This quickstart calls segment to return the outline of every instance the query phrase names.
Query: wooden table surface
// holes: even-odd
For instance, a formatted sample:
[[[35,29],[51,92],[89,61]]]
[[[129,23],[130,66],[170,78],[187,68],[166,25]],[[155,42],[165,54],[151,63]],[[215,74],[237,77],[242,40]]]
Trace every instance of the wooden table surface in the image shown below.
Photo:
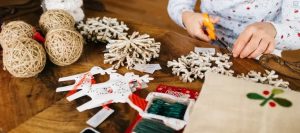
[[[57,78],[88,71],[92,66],[99,66],[104,68],[108,68],[112,65],[103,64],[103,55],[104,45],[96,44],[85,44],[84,53],[76,63],[69,66],[62,67],[56,66],[49,61],[43,71],[37,77],[25,79],[14,78],[7,72],[1,69],[0,74],[0,132],[27,133],[51,133],[64,132],[69,133],[78,132],[88,126],[85,122],[101,108],[98,108],[79,113],[75,108],[89,99],[83,97],[75,102],[68,102],[65,98],[65,93],[56,93],[55,89],[60,86],[67,85],[64,83],[59,83]],[[164,84],[176,86],[188,87],[196,90],[200,90],[204,80],[197,80],[191,83],[184,83],[180,81],[178,77],[171,74],[171,69],[166,67],[167,61],[176,59],[182,55],[186,55],[193,50],[195,46],[202,47],[214,47],[206,43],[178,33],[166,30],[132,20],[120,15],[107,12],[102,12],[86,9],[85,12],[87,17],[107,16],[120,18],[131,28],[129,32],[136,31],[143,33],[147,33],[162,43],[161,48],[160,57],[150,63],[160,63],[162,70],[156,72],[151,76],[155,79],[150,82],[148,88],[137,92],[141,97],[145,97],[149,92],[154,91],[159,84]],[[100,132],[109,133],[123,133],[129,125],[138,113],[126,104],[114,104],[109,106],[116,111],[97,128]],[[265,70],[255,60],[249,59],[233,59],[233,68],[236,73],[246,73],[251,70],[261,71]],[[19,16],[15,19],[23,20],[36,26],[42,10],[39,10],[30,14]],[[299,81],[284,77],[281,78],[290,81],[292,89],[299,91]],[[140,72],[129,70],[123,67],[116,71],[123,74],[127,72],[132,71],[140,75],[145,74]],[[108,78],[96,78],[96,82],[102,82]],[[2,58],[1,59],[0,67],[3,67]],[[222,50],[217,48],[218,51]]]

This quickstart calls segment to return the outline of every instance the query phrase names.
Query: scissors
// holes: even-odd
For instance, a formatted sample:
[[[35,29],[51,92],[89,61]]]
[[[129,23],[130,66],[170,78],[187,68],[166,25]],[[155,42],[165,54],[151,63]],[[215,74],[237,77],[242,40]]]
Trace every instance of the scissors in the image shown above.
[[[228,51],[232,53],[232,50],[227,43],[217,37],[215,33],[215,29],[214,25],[209,18],[209,15],[207,13],[203,13],[202,15],[203,19],[203,24],[206,29],[206,33],[207,32],[210,39],[214,41],[216,41],[223,45]]]

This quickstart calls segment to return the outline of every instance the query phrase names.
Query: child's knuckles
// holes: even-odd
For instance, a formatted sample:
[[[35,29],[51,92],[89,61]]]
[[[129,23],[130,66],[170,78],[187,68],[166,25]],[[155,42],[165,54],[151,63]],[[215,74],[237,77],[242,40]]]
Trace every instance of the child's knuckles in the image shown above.
[[[246,32],[249,33],[254,33],[258,31],[258,28],[256,26],[250,25],[251,26],[247,26],[246,30],[247,28]]]

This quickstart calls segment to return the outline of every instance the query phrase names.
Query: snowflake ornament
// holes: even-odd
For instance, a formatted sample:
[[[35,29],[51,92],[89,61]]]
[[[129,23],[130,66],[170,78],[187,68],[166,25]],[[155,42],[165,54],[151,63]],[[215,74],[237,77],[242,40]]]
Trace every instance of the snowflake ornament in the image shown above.
[[[248,80],[259,83],[267,84],[277,87],[288,88],[289,84],[289,82],[285,81],[284,81],[281,79],[279,79],[279,74],[278,76],[274,70],[271,71],[265,70],[265,73],[263,74],[260,72],[253,71],[247,72],[249,73],[245,75],[244,73],[243,73],[239,75],[237,75],[237,77],[245,80]]]
[[[230,61],[229,62],[230,56],[226,54],[216,53],[218,54],[210,53],[201,53],[189,52],[191,53],[186,56],[181,56],[178,60],[168,61],[167,67],[172,67],[172,73],[175,75],[180,76],[180,79],[184,82],[191,82],[198,78],[203,79],[206,71],[210,71],[221,74],[231,76],[233,75],[234,71],[229,68],[233,65]]]
[[[81,21],[77,26],[78,29],[82,35],[90,41],[97,43],[100,42],[106,42],[112,39],[127,35],[126,31],[130,29],[125,25],[123,21],[120,21],[120,22],[115,18],[103,17],[102,19],[98,17],[95,18],[88,18],[86,21],[86,22]]]
[[[145,64],[151,60],[152,58],[156,58],[159,57],[160,47],[161,43],[157,42],[155,42],[154,38],[150,38],[150,36],[146,34],[140,35],[139,32],[135,32],[131,35],[127,36],[119,36],[119,39],[115,40],[111,40],[107,41],[109,42],[106,47],[108,52],[104,54],[104,63],[114,64],[113,68],[117,69],[121,66],[123,66],[126,64],[128,69],[132,69],[136,64]]]
[[[104,70],[99,67],[94,67],[88,72],[84,73],[66,77],[60,78],[59,81],[64,81],[75,80],[75,84],[67,86],[57,88],[55,92],[73,91],[75,90],[74,94],[67,96],[67,101],[72,101],[78,98],[85,96],[90,96],[91,100],[84,104],[76,108],[81,112],[90,109],[105,105],[112,103],[128,103],[135,109],[140,107],[133,104],[129,97],[135,91],[146,87],[145,84],[150,82],[154,78],[150,78],[147,74],[141,77],[132,73],[127,73],[124,75],[117,73],[111,68]],[[92,82],[93,76],[93,75],[97,74],[104,75],[109,73],[110,79],[106,82],[95,84]]]

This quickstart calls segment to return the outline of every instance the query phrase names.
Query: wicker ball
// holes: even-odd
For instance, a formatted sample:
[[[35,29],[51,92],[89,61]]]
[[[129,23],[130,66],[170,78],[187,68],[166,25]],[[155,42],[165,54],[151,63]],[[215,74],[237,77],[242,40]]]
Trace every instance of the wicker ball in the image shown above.
[[[40,27],[45,34],[50,30],[57,29],[74,29],[75,23],[75,21],[73,17],[67,12],[63,10],[49,10],[42,14],[42,16],[40,18],[39,23]]]
[[[33,39],[29,38],[19,38],[10,42],[11,44],[9,48],[3,50],[3,60],[4,68],[15,77],[25,78],[32,77],[36,75],[42,71],[45,66],[46,62],[46,55],[45,51],[42,46],[42,45]]]
[[[27,37],[31,38],[34,34],[34,28],[30,25],[22,21],[11,21],[2,27],[2,30],[0,34],[0,43],[3,49],[4,48],[9,47],[8,44],[14,39],[16,39],[20,37]]]
[[[51,61],[55,64],[60,66],[64,66],[69,65],[77,61],[81,55],[83,50],[83,38],[80,33],[77,32],[72,30],[64,29],[56,29],[48,32],[47,36],[46,34],[45,48]]]

